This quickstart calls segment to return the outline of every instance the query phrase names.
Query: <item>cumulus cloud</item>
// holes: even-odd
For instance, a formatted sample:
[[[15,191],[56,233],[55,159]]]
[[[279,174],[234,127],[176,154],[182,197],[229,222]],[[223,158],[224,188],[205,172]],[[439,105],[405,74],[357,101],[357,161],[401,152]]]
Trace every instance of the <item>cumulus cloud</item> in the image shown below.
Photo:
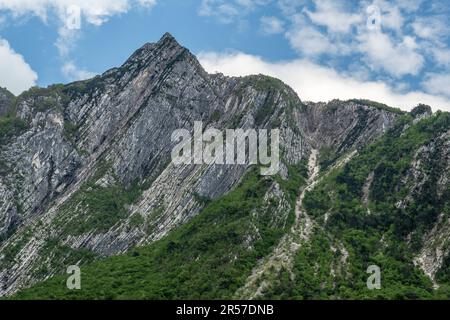
[[[350,1],[346,2],[330,0],[272,0],[277,3],[281,15],[276,18],[272,16],[260,16],[261,30],[267,34],[283,33],[293,49],[297,52],[300,58],[305,58],[315,61],[329,61],[334,64],[339,64],[344,73],[352,70],[348,69],[358,64],[360,70],[371,69],[373,79],[383,78],[399,86],[406,86],[410,80],[404,80],[410,76],[418,76],[426,72],[432,63],[436,63],[441,67],[450,68],[450,51],[448,44],[449,25],[448,18],[444,13],[445,1],[438,1],[428,4],[423,0],[364,0],[357,2]],[[231,23],[237,18],[249,14],[249,11],[269,2],[270,0],[202,0],[200,14],[218,18],[221,22]],[[376,21],[376,28],[371,28],[369,22]],[[398,82],[403,79],[403,83]]]
[[[412,24],[413,30],[417,36],[424,39],[433,40],[438,40],[444,35],[448,33],[449,29],[445,22],[445,17],[433,17],[432,19],[423,17],[418,17]]]
[[[379,81],[365,81],[349,76],[344,76],[331,68],[319,65],[304,59],[274,63],[266,61],[259,57],[238,52],[227,54],[222,54],[211,52],[199,53],[199,60],[208,72],[220,72],[232,76],[243,76],[253,74],[264,74],[281,79],[295,90],[301,99],[307,101],[328,101],[336,98],[344,100],[356,98],[361,98],[373,100],[404,109],[409,110],[419,103],[424,103],[430,105],[435,109],[440,109],[450,111],[450,99],[438,95],[434,95],[419,91],[399,92],[386,83]]]
[[[220,23],[229,24],[236,21],[238,19],[243,17],[251,12],[256,8],[260,6],[266,5],[273,0],[233,0],[235,1],[227,0],[202,0],[202,1],[198,10],[198,14],[201,16],[212,17],[217,19]]]
[[[364,33],[359,37],[360,43],[359,47],[361,52],[365,53],[365,58],[367,62],[373,69],[377,70],[381,69],[385,72],[396,77],[401,77],[405,75],[417,75],[424,65],[424,59],[420,53],[418,53],[418,46],[414,38],[406,35],[400,43],[394,42],[392,38],[388,35],[379,31],[375,31]]]
[[[152,7],[156,4],[156,0],[138,0],[139,5],[140,5],[144,7]]]
[[[439,48],[433,45],[432,44],[430,50],[436,62],[440,65],[446,66],[449,67],[450,65],[450,49],[446,48]]]
[[[62,67],[62,72],[65,77],[69,80],[74,81],[83,80],[91,78],[95,76],[95,73],[91,72],[90,71],[78,68],[73,61],[70,61],[65,63]]]
[[[354,13],[346,11],[342,6],[342,3],[340,2],[328,0],[315,0],[316,7],[316,11],[311,11],[306,9],[305,12],[313,23],[326,27],[329,32],[345,33],[349,32],[352,26],[363,21],[363,17],[361,13]]]
[[[264,16],[260,18],[261,25],[261,29],[263,33],[271,35],[274,34],[282,33],[284,30],[284,22],[277,18],[278,17],[268,16]]]
[[[14,51],[6,40],[0,38],[0,86],[6,88],[16,95],[35,85],[38,77],[36,73],[32,69],[22,56]]]
[[[390,29],[399,32],[401,32],[405,22],[405,19],[402,13],[402,11],[406,5],[401,3],[393,3],[388,1],[382,0],[377,0],[372,3],[379,8],[381,12],[381,24],[384,29]]]
[[[15,0],[0,0],[0,10],[6,10],[11,12],[15,16],[19,16],[27,14],[32,14],[37,16],[46,21],[49,15],[56,12],[62,20],[64,19],[67,13],[68,8],[75,5],[79,7],[88,22],[94,24],[102,24],[107,18],[119,13],[126,12],[130,5],[129,0],[80,0],[76,1],[70,0],[23,0],[19,1]],[[140,3],[153,3],[154,1],[139,0]]]
[[[319,31],[312,27],[304,25],[304,26],[295,28],[287,32],[286,36],[290,43],[293,48],[298,52],[306,56],[313,57],[317,57],[324,53],[332,53],[336,50],[336,46],[324,35]]]
[[[219,22],[227,24],[232,22],[240,13],[236,5],[224,1],[210,0],[203,0],[198,12],[202,16],[216,17]]]
[[[69,57],[71,51],[75,46],[81,32],[83,24],[89,24],[99,26],[108,21],[111,17],[125,13],[133,6],[150,7],[156,4],[156,0],[64,0],[0,0],[0,13],[8,13],[14,18],[29,15],[38,16],[44,23],[53,23],[57,25],[58,31],[58,38],[55,44],[63,60],[66,61],[61,70],[63,74],[70,74],[72,79],[74,74],[68,66],[74,66],[74,62]],[[76,66],[74,70],[79,70]]]
[[[423,86],[425,87],[427,91],[433,94],[442,95],[444,95],[450,98],[450,74],[429,73],[426,77],[425,81],[423,82]]]

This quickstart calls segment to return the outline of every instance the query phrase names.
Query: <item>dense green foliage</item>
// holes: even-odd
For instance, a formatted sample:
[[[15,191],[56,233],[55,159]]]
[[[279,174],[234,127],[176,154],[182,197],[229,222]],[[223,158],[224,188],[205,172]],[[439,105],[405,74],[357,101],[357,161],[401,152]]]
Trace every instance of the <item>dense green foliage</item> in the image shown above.
[[[435,223],[440,214],[450,215],[450,189],[438,196],[435,186],[442,166],[431,153],[427,164],[429,178],[421,193],[415,194],[405,206],[396,205],[411,191],[407,176],[417,150],[450,129],[450,113],[439,113],[415,123],[412,115],[402,115],[395,126],[376,142],[366,147],[342,168],[334,169],[311,191],[306,194],[303,205],[307,212],[316,222],[310,241],[301,246],[295,257],[292,271],[281,269],[272,285],[264,293],[264,298],[283,299],[424,299],[450,298],[449,273],[450,258],[446,259],[435,278],[442,286],[436,291],[431,280],[412,262],[422,244],[423,237]],[[137,248],[126,254],[94,262],[82,267],[82,290],[69,291],[65,285],[67,276],[59,275],[20,293],[14,298],[73,299],[221,299],[232,298],[237,289],[241,287],[258,261],[269,253],[295,219],[292,211],[286,224],[274,226],[271,205],[268,210],[262,210],[264,194],[274,180],[280,184],[293,207],[306,172],[304,163],[297,167],[289,167],[289,179],[260,177],[255,169],[249,173],[237,188],[219,199],[211,200],[195,195],[198,201],[206,205],[205,209],[189,222],[179,227],[162,239],[145,247]],[[89,185],[84,191],[82,202],[90,204],[85,227],[95,225],[100,231],[112,225],[103,212],[113,212],[113,218],[121,219],[122,206],[135,200],[133,193],[120,188]],[[368,290],[366,283],[368,278],[367,267],[377,265],[381,270],[381,290]],[[131,216],[131,224],[136,225],[144,223],[143,216]],[[83,232],[74,224],[69,225],[74,235]],[[370,188],[364,188],[370,179]],[[329,151],[328,159],[334,155]],[[259,215],[253,214],[255,207]]]
[[[96,255],[92,252],[86,249],[73,249],[66,245],[62,245],[58,239],[50,239],[40,251],[40,263],[38,267],[34,272],[35,276],[40,277],[45,277],[49,275],[52,270],[57,270],[62,273],[66,270],[67,266],[79,264],[85,264],[94,261]]]
[[[103,80],[102,76],[96,76],[90,79],[74,82],[66,85],[63,90],[64,94],[70,97],[77,97],[85,95],[92,95],[96,90],[104,88],[105,84]]]
[[[52,299],[57,298],[77,299],[81,298],[110,299],[130,298],[143,299],[167,299],[182,298],[186,299],[207,298],[231,298],[233,294],[243,283],[258,260],[268,254],[289,226],[274,225],[270,210],[261,210],[264,195],[273,182],[273,178],[260,177],[257,170],[252,170],[244,179],[237,188],[219,199],[212,202],[195,218],[173,231],[166,237],[146,247],[133,249],[129,254],[104,259],[82,268],[82,289],[73,291],[66,289],[66,276],[57,276],[22,292],[13,298],[27,299],[36,298]],[[290,189],[299,188],[292,182],[285,182]],[[296,183],[303,181],[297,174]],[[293,209],[288,220],[293,221]],[[255,209],[259,210],[257,215],[252,214]]]
[[[83,216],[77,216],[77,219],[65,225],[66,234],[76,235],[80,235],[93,230],[97,233],[106,232],[119,221],[126,218],[128,215],[125,205],[133,203],[140,194],[137,188],[126,189],[125,187],[117,185],[108,187],[104,187],[93,184],[88,184],[72,199],[70,204],[78,202],[84,212]]]
[[[27,123],[23,120],[17,117],[8,116],[6,117],[0,117],[0,142],[14,135],[18,134],[27,128]]]
[[[96,233],[106,232],[119,221],[128,217],[128,213],[126,206],[135,202],[141,194],[142,191],[136,183],[128,188],[119,183],[114,182],[113,184],[106,186],[99,185],[97,181],[105,175],[109,169],[109,165],[105,162],[101,162],[95,175],[86,183],[76,193],[61,209],[63,213],[57,221],[61,226],[61,231],[66,235],[80,235],[92,231]]]
[[[10,265],[14,260],[17,254],[22,248],[24,244],[28,241],[31,235],[31,231],[28,227],[27,229],[23,230],[23,234],[22,238],[18,241],[9,246],[8,246],[2,250],[3,259],[0,260],[0,267],[4,267]]]
[[[316,188],[305,197],[304,205],[309,213],[324,224],[324,232],[316,232],[309,246],[301,249],[296,259],[296,281],[291,287],[292,297],[309,298],[367,298],[408,299],[446,297],[445,289],[435,292],[429,279],[412,263],[414,254],[421,244],[423,234],[432,227],[440,213],[450,214],[448,207],[450,196],[438,198],[433,184],[441,169],[439,163],[429,163],[430,184],[404,208],[395,205],[405,196],[409,186],[403,180],[409,168],[414,154],[420,146],[427,143],[450,128],[450,113],[439,113],[414,125],[409,115],[403,116],[395,127],[386,134],[382,139],[366,148],[343,168],[332,173]],[[382,290],[371,291],[366,288],[367,270],[368,265],[379,265],[382,272]],[[364,203],[363,187],[372,171],[373,179],[370,189],[369,203]],[[334,254],[329,250],[330,245],[336,248],[344,247],[348,252],[347,263],[335,263],[344,256],[337,250]],[[335,278],[329,276],[332,267],[335,274]],[[440,279],[445,279],[443,270]],[[406,241],[409,235],[412,241]],[[329,217],[325,222],[325,214]]]
[[[36,111],[40,112],[44,112],[51,109],[58,108],[62,107],[68,101],[68,97],[64,94],[65,87],[61,84],[55,84],[57,85],[52,85],[45,88],[37,87],[33,87],[28,90],[24,92],[15,99],[15,104],[16,106],[23,101],[27,101],[28,104]]]

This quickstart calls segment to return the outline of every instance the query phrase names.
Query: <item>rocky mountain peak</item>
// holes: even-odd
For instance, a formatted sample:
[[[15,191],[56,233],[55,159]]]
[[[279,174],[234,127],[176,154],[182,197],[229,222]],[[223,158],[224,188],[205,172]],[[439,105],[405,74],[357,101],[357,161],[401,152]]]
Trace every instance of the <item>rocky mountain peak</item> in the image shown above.
[[[177,61],[184,59],[190,60],[198,63],[195,57],[190,53],[188,49],[184,48],[170,33],[165,33],[158,42],[154,43],[146,43],[131,56],[125,63],[122,67],[128,68],[132,65],[137,65],[142,66],[150,64],[153,62],[158,61],[167,63],[173,60]]]
[[[294,213],[295,202],[302,179],[297,179],[306,162],[323,171],[330,170],[388,132],[403,112],[378,103],[364,100],[343,101],[335,100],[328,103],[303,103],[294,91],[280,80],[265,76],[231,77],[207,74],[192,53],[177,42],[171,34],[165,33],[159,41],[143,45],[122,65],[92,79],[73,83],[33,89],[22,95],[17,119],[9,119],[7,137],[0,150],[0,296],[11,294],[60,271],[59,266],[73,261],[83,264],[95,259],[122,253],[138,245],[151,244],[202,213],[209,202],[217,200],[236,188],[249,172],[248,167],[240,165],[221,166],[202,164],[173,165],[171,158],[173,143],[171,136],[174,131],[183,128],[192,132],[195,121],[220,130],[236,128],[279,128],[281,156],[280,183],[274,181],[266,195],[259,195],[264,208],[273,208],[267,201],[275,197],[280,208],[274,211],[263,209],[276,224],[285,225],[289,212]],[[380,170],[374,162],[361,177],[363,186],[366,176]],[[427,106],[419,106],[412,112],[420,114],[431,112]],[[261,237],[256,235],[244,235],[250,242]],[[423,150],[448,150],[438,145]],[[374,184],[378,183],[379,175],[374,174]],[[294,187],[284,183],[296,180]],[[436,158],[447,159],[447,152]],[[89,253],[80,260],[79,253]],[[8,98],[13,96],[0,90]]]
[[[172,43],[178,45],[180,44],[178,42],[173,35],[168,32],[166,32],[160,39],[158,42],[158,43],[162,43],[166,42]]]

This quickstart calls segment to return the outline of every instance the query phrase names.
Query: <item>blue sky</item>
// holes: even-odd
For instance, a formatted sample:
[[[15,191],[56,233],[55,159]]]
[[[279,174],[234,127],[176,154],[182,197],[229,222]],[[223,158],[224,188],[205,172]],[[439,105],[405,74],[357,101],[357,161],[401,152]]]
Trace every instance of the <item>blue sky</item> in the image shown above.
[[[450,110],[450,8],[446,1],[381,0],[347,1],[316,0],[70,0],[0,0],[0,86],[6,87],[17,94],[33,85],[44,86],[87,78],[123,63],[132,52],[147,42],[155,42],[168,30],[185,46],[198,56],[201,63],[210,72],[222,72],[229,75],[267,74],[280,78],[294,88],[302,100],[325,101],[332,99],[366,98],[409,109],[420,103],[430,104],[436,109]]]

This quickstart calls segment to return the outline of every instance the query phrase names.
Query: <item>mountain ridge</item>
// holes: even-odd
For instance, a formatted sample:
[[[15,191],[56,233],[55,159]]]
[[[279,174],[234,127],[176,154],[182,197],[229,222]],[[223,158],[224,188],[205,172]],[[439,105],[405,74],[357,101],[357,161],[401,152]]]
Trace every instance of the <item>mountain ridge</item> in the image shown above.
[[[238,78],[207,74],[195,57],[169,34],[165,34],[157,43],[146,44],[135,52],[121,67],[111,69],[93,79],[41,89],[33,89],[17,97],[15,118],[27,124],[13,131],[0,151],[0,164],[5,163],[6,170],[0,170],[1,229],[0,295],[10,295],[53,274],[61,273],[61,268],[69,263],[87,264],[98,259],[127,252],[136,246],[146,246],[166,237],[208,208],[208,204],[226,196],[241,185],[250,168],[246,166],[221,166],[191,165],[177,167],[170,163],[170,152],[173,146],[170,137],[174,129],[185,128],[192,131],[193,121],[203,121],[206,128],[280,128],[282,157],[280,175],[270,183],[260,207],[270,216],[266,202],[270,199],[283,204],[279,212],[281,219],[268,229],[267,236],[285,229],[293,214],[297,195],[289,196],[307,177],[299,178],[301,167],[313,150],[318,150],[322,169],[332,168],[339,159],[374,142],[388,131],[404,115],[420,120],[432,116],[429,109],[423,106],[410,113],[399,112],[360,100],[331,102],[318,104],[302,102],[294,91],[279,80],[262,75]],[[253,221],[257,226],[263,222]],[[263,250],[267,255],[269,247]]]

